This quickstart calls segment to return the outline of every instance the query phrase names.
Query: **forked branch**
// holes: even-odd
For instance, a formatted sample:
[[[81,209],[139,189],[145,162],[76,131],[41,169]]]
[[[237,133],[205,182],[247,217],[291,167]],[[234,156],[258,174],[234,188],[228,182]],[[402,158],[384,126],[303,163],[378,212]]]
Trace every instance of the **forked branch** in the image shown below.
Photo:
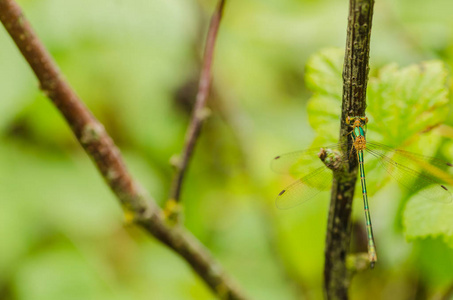
[[[51,57],[32,29],[17,3],[12,0],[0,0],[0,20],[29,64],[39,81],[41,90],[46,94],[60,111],[66,120],[78,141],[92,159],[103,177],[126,211],[133,216],[134,222],[150,233],[156,238],[180,255],[206,283],[220,299],[246,299],[243,293],[232,281],[217,261],[215,261],[207,249],[193,236],[182,228],[168,226],[162,216],[162,212],[155,202],[140,186],[131,176],[124,163],[119,150],[105,130],[103,126],[90,112],[65,80]]]

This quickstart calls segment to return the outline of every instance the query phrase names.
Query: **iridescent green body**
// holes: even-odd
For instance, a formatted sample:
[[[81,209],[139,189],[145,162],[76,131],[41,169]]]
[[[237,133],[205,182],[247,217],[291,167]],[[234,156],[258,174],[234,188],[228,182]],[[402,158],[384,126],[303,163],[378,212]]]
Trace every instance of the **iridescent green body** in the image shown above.
[[[367,117],[348,117],[347,122],[349,125],[352,122],[353,131],[351,132],[353,140],[353,145],[357,156],[359,168],[363,199],[366,224],[367,237],[368,241],[368,253],[371,267],[373,267],[377,259],[376,249],[374,241],[371,219],[369,208],[366,184],[364,165],[364,158],[363,151],[366,147],[366,139],[364,127],[367,122]]]

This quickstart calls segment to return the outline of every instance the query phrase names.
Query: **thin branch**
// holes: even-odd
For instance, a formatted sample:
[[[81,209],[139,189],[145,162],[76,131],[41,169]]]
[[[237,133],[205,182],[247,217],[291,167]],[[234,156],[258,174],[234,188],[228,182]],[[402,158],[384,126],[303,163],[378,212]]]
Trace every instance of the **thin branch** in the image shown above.
[[[156,238],[180,255],[206,283],[220,299],[246,299],[245,295],[231,280],[220,265],[212,257],[208,250],[194,237],[190,233],[179,227],[173,228],[166,224],[160,209],[154,201],[131,176],[126,167],[119,151],[101,123],[97,121],[64,79],[50,55],[39,40],[17,4],[12,0],[0,0],[0,20],[29,64],[39,81],[41,90],[46,94],[60,111],[68,123],[78,141],[92,159],[108,185],[117,197],[127,213],[133,217],[134,222],[150,233]]]
[[[179,202],[184,177],[198,137],[204,120],[208,114],[206,107],[211,81],[211,69],[216,39],[223,12],[225,1],[221,0],[220,1],[211,19],[207,37],[203,61],[203,65],[200,76],[198,91],[190,122],[186,134],[184,147],[180,155],[179,160],[176,164],[176,172],[171,187],[169,199],[172,201]]]
[[[326,241],[324,279],[325,292],[328,299],[348,299],[349,278],[346,260],[349,249],[351,230],[351,209],[357,175],[357,160],[351,160],[343,173],[335,172],[330,205]],[[350,0],[345,56],[343,74],[343,92],[340,141],[347,144],[348,132],[349,128],[345,122],[347,116],[364,116],[366,106],[366,91],[369,66],[368,67],[372,19],[374,0]],[[348,149],[342,149],[343,153],[349,153],[351,145],[347,145]]]

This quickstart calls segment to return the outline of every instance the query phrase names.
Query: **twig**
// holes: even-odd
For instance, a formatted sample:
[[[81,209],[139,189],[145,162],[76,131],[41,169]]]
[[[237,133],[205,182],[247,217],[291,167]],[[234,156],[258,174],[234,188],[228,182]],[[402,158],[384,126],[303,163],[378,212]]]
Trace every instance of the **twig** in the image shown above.
[[[65,118],[77,139],[96,165],[106,182],[117,197],[126,211],[131,215],[134,222],[143,228],[180,255],[206,283],[220,299],[247,299],[244,295],[228,276],[220,265],[212,257],[208,250],[194,237],[190,233],[179,227],[170,228],[162,216],[162,212],[154,201],[130,175],[115,144],[103,127],[83,104],[60,73],[55,63],[34,32],[17,4],[12,0],[0,0],[0,20],[33,70],[39,81],[41,90],[49,97]]]
[[[170,201],[179,202],[184,176],[186,171],[204,120],[207,115],[206,103],[208,98],[211,81],[211,69],[215,44],[216,39],[223,12],[225,2],[224,0],[220,0],[216,10],[212,16],[208,32],[203,61],[203,65],[200,76],[198,91],[190,122],[186,134],[184,147],[176,165],[176,172],[171,187],[169,198]]]
[[[351,221],[350,217],[355,185],[357,176],[357,160],[351,159],[345,173],[335,172],[330,205],[326,241],[324,279],[325,292],[328,299],[347,299],[349,283],[346,259],[350,244],[351,226]],[[343,153],[350,153],[350,146],[347,142],[348,134],[348,127],[345,122],[346,116],[363,116],[366,108],[366,94],[370,40],[374,0],[350,0],[348,22],[346,47],[343,74],[343,93],[340,138],[340,142],[346,144],[348,149],[342,149]]]

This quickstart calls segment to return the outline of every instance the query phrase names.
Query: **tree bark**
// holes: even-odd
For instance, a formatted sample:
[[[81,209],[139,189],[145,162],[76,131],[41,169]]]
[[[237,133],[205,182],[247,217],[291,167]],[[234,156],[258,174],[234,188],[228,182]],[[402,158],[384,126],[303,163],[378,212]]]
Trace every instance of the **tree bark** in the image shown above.
[[[351,230],[351,208],[357,176],[357,162],[353,157],[345,168],[345,172],[334,172],[334,177],[329,211],[325,253],[324,286],[326,299],[348,299],[348,290],[350,283],[350,277],[346,265],[346,258],[349,251]],[[349,129],[345,121],[347,116],[364,116],[366,105],[366,93],[369,65],[369,50],[374,0],[350,0],[345,54],[343,74],[343,89],[340,143],[348,145],[342,149],[343,153],[350,153],[352,145],[347,144]]]

